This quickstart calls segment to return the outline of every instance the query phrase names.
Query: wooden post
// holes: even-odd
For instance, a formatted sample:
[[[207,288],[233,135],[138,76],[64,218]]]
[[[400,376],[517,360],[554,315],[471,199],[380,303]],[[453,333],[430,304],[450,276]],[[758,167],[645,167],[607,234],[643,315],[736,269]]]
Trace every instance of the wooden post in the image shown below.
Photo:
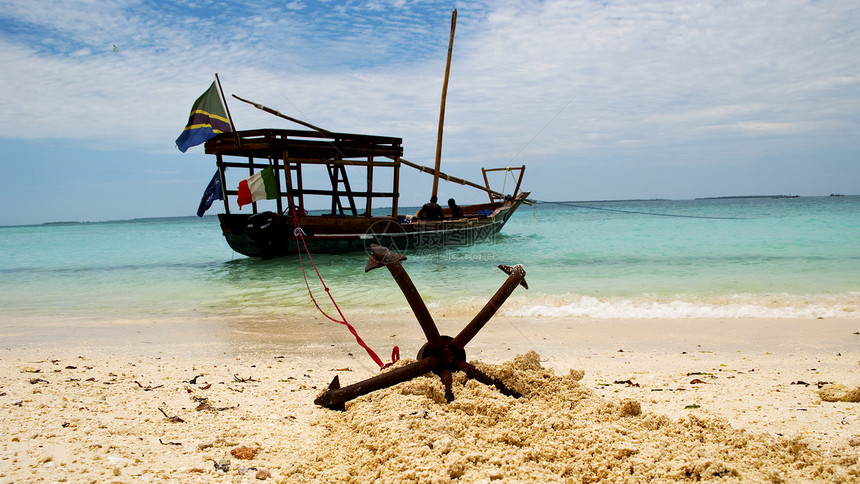
[[[278,158],[274,157],[271,161],[272,163],[275,180],[276,188],[278,195],[276,200],[277,214],[282,216],[284,212],[282,202],[281,178],[280,169],[278,163]]]
[[[519,170],[519,175],[512,197],[516,198],[519,193],[520,188],[522,179],[524,175],[525,165],[522,165]]]
[[[399,206],[398,208],[399,194],[400,166],[400,157],[398,156],[394,158],[395,163],[393,169],[394,170],[393,177],[393,184],[392,191],[393,195],[392,200],[392,212],[391,216],[395,218],[398,216]]]
[[[254,168],[253,166],[254,162],[254,158],[251,156],[248,157],[249,161],[248,163],[249,171],[249,177],[254,175]],[[257,205],[256,201],[251,202],[252,208],[252,213],[255,214],[257,213]]]
[[[223,164],[223,160],[221,152],[216,154],[217,165],[220,179],[221,186],[224,205],[225,213],[229,215],[230,213],[228,198],[227,194],[225,173],[226,169]]]
[[[435,163],[435,168],[432,192],[432,196],[437,196],[438,188],[438,183],[441,160],[442,139],[447,92],[447,88],[450,70],[455,29],[456,24],[457,10],[455,9],[452,13],[451,26],[448,49],[446,67],[443,84],[440,110],[439,123],[437,137],[437,145]]]
[[[295,202],[292,188],[293,186],[293,182],[291,170],[292,170],[292,166],[289,160],[289,154],[285,149],[282,153],[282,157],[284,161],[285,192],[287,197],[287,209],[292,213],[297,214],[297,206]],[[301,200],[298,206],[302,206]]]
[[[305,210],[304,191],[302,167],[302,163],[297,161],[295,164],[296,173],[295,182],[295,193],[297,194],[298,202],[297,206],[303,210]],[[292,188],[292,183],[290,183],[290,187]]]
[[[487,176],[487,171],[489,171],[485,168],[482,168],[482,171],[483,177],[487,191],[487,192],[489,196],[491,204],[495,201],[494,194],[490,189],[490,184],[489,180]],[[503,198],[503,194],[502,196],[499,198]]]
[[[373,176],[374,160],[373,156],[369,156],[366,177],[367,177],[366,184],[367,187],[366,190],[368,194],[366,199],[366,203],[365,214],[368,218],[372,216],[373,183]]]

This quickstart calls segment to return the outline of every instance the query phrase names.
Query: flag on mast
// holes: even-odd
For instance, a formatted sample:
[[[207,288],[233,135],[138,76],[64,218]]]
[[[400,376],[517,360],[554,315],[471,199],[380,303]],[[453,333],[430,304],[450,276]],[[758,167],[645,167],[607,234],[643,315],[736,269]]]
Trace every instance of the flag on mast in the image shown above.
[[[208,186],[205,190],[198,208],[197,215],[201,218],[210,207],[215,200],[223,200],[223,192],[220,177],[220,173],[216,171]]]
[[[184,153],[189,148],[203,143],[221,133],[233,131],[225,107],[218,92],[217,83],[213,81],[208,90],[196,100],[192,108],[187,125],[176,141],[177,148]]]
[[[241,210],[242,205],[249,204],[264,199],[274,199],[278,198],[278,191],[273,168],[269,166],[240,182],[238,188],[238,195],[237,202]]]

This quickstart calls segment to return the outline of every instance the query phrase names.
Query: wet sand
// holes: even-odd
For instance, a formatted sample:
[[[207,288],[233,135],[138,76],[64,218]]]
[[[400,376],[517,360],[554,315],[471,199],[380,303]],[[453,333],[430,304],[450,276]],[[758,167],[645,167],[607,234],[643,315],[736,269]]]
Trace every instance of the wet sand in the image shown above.
[[[488,480],[599,481],[630,479],[850,482],[860,480],[860,402],[824,402],[818,392],[829,382],[857,388],[860,381],[860,320],[531,320],[497,317],[466,347],[469,360],[489,364],[487,371],[524,390],[524,399],[512,399],[482,385],[457,379],[454,404],[440,402],[438,378],[426,377],[355,400],[343,413],[317,407],[312,401],[337,373],[345,385],[377,374],[377,368],[344,328],[326,321],[309,321],[302,332],[281,331],[276,320],[253,324],[226,323],[218,330],[128,322],[89,330],[63,340],[52,335],[17,337],[0,351],[0,483],[39,480],[66,482],[254,482],[259,478],[281,482],[398,480],[484,482]],[[385,322],[354,321],[364,339],[386,360],[397,343],[404,358],[414,358],[424,338],[409,316]],[[455,335],[464,322],[438,319],[441,333]]]

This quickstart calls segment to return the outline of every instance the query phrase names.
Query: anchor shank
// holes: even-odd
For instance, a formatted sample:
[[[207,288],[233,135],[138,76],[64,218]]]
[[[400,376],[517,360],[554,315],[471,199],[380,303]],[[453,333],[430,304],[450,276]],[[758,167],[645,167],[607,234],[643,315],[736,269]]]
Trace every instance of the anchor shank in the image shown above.
[[[331,388],[317,398],[313,403],[333,409],[348,401],[371,392],[389,387],[432,371],[437,365],[435,358],[429,357],[402,367],[393,369],[357,383],[341,388],[335,389]]]
[[[509,275],[507,279],[497,292],[493,296],[463,330],[451,341],[450,345],[462,349],[464,348],[493,316],[521,282],[524,279],[525,273],[514,272]]]
[[[442,344],[441,336],[421,296],[403,267],[399,262],[386,265],[398,285],[406,298],[420,325],[426,337],[428,343],[433,347],[440,347]]]

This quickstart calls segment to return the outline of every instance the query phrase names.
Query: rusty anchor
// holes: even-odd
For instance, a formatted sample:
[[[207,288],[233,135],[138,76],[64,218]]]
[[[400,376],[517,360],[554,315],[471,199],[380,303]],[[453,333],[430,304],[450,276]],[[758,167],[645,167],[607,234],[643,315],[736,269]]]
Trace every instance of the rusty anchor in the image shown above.
[[[529,289],[525,279],[525,270],[522,265],[510,266],[498,265],[509,276],[499,289],[471,321],[453,338],[441,335],[419,293],[401,264],[407,258],[382,246],[372,243],[370,257],[364,272],[381,267],[387,268],[405,296],[423,331],[427,341],[418,352],[417,361],[345,387],[340,387],[339,377],[335,376],[328,389],[315,400],[315,404],[336,410],[345,410],[344,403],[358,397],[414,378],[432,372],[438,375],[443,383],[447,402],[453,402],[452,373],[461,370],[468,377],[487,385],[493,385],[503,394],[519,398],[520,394],[504,385],[501,381],[487,375],[466,361],[465,347],[478,333],[519,285]]]

